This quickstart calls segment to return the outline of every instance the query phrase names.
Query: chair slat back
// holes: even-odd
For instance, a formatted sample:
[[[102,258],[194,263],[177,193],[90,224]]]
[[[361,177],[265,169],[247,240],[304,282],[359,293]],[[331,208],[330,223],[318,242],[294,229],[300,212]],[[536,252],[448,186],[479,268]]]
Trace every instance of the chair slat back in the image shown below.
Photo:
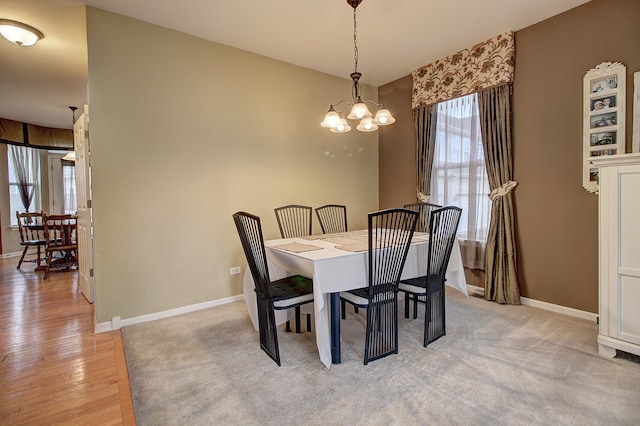
[[[429,232],[429,225],[431,216],[431,212],[435,209],[443,207],[440,205],[422,202],[406,204],[405,203],[404,207],[412,210],[418,211],[419,215],[418,224],[417,222],[416,231],[421,232]]]
[[[364,363],[398,352],[398,313],[397,300],[398,286],[418,217],[418,212],[406,209],[390,209],[368,214],[368,234],[369,238],[368,257],[369,284],[368,291],[369,302],[367,309],[367,328],[365,340],[365,350]]]
[[[369,294],[374,295],[391,291],[396,291],[401,275],[418,218],[418,213],[412,210],[395,208],[376,212],[368,214],[369,249],[368,253],[369,271]]]
[[[77,246],[77,216],[74,214],[64,214],[60,215],[44,215],[44,233],[47,251],[60,250],[61,247],[70,247]]]
[[[280,207],[274,209],[277,221],[282,238],[291,238],[312,235],[312,207],[300,205],[289,205]]]
[[[433,210],[431,214],[432,217],[429,226],[429,253],[427,261],[427,269],[429,277],[438,277],[438,279],[444,280],[447,267],[456,235],[461,215],[462,209],[454,206],[449,206]]]
[[[233,217],[246,258],[250,270],[254,281],[256,292],[260,297],[270,298],[270,288],[269,284],[270,280],[260,219],[259,217],[245,212],[236,212]]]
[[[348,229],[347,224],[347,215],[346,206],[334,204],[330,204],[319,207],[315,209],[323,234],[347,232]]]
[[[41,212],[34,213],[26,212],[19,213],[21,212],[16,211],[16,216],[18,224],[21,242],[34,241],[40,241],[44,240],[44,231],[43,220],[44,214]]]

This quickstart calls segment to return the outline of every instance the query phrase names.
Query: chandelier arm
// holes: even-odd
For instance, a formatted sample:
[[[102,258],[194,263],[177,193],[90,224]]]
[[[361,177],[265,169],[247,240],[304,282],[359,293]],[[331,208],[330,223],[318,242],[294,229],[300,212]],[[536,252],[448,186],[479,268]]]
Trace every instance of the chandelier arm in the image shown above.
[[[361,99],[362,102],[367,103],[367,102],[373,104],[377,107],[384,106],[384,103],[379,103],[371,99]]]
[[[343,99],[338,102],[330,104],[329,111],[330,113],[332,110],[337,112],[340,116],[342,116],[345,111],[345,108],[339,109],[338,112],[335,108],[344,103],[345,103],[349,106],[351,106],[355,103],[347,99]]]
[[[336,107],[341,104],[346,102],[347,103],[352,104],[352,102],[351,101],[347,99],[344,99],[336,103],[331,104],[331,107]]]

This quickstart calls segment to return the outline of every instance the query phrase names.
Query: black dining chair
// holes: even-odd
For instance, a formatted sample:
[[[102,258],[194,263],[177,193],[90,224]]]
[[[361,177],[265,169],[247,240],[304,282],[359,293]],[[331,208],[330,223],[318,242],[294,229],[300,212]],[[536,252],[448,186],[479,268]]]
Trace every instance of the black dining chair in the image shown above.
[[[311,279],[299,275],[295,275],[273,281],[270,280],[262,230],[259,217],[245,212],[236,212],[233,217],[255,286],[261,347],[280,367],[281,363],[278,344],[275,310],[284,310],[294,308],[298,308],[302,305],[313,302],[313,284]]]
[[[280,232],[282,238],[292,238],[312,235],[312,207],[300,205],[286,205],[274,209],[275,214]],[[300,307],[295,309],[296,333],[300,333]],[[306,319],[307,331],[311,331],[311,316],[307,314]],[[290,322],[286,322],[286,332],[291,331]]]
[[[315,209],[323,234],[340,233],[348,231],[347,222],[347,216],[346,205],[328,204]]]
[[[425,202],[419,202],[417,203],[413,203],[405,204],[404,207],[409,209],[414,210],[419,212],[419,218],[418,223],[416,227],[416,231],[421,232],[429,232],[429,225],[430,215],[433,210],[444,206]]]
[[[425,302],[424,347],[446,334],[445,311],[445,291],[446,271],[459,224],[462,209],[454,206],[449,206],[433,210],[431,214],[431,220],[429,224],[429,247],[426,259],[427,276],[404,280],[399,283],[399,290],[405,293],[405,318],[409,318],[410,296],[413,301],[414,313],[413,318],[417,319],[417,311],[418,301]]]
[[[413,210],[418,211],[419,217],[416,229],[417,232],[422,232],[426,233],[429,232],[429,224],[431,216],[431,213],[434,209],[443,207],[443,206],[431,203],[423,202],[413,203],[405,204],[404,207]],[[409,294],[406,294],[405,304],[413,299],[413,295]],[[405,312],[405,317],[407,317]]]
[[[286,205],[274,209],[278,225],[282,238],[292,238],[312,235],[312,207],[300,205]]]
[[[407,209],[400,209],[396,208],[376,212],[368,214],[368,287],[361,288],[340,293],[342,309],[342,318],[345,319],[345,302],[361,308],[367,308],[367,317],[365,341],[364,362],[365,366],[372,361],[398,352],[398,308],[397,303],[398,285],[404,266],[411,241],[418,217],[418,213]]]

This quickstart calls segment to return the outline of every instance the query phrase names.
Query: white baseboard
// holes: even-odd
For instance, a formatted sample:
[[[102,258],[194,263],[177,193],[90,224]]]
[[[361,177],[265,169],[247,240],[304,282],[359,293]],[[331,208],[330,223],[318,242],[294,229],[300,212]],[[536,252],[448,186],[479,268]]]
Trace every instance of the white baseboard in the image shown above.
[[[115,317],[110,321],[96,324],[94,331],[97,334],[111,331],[119,329],[123,326],[132,325],[175,316],[208,308],[222,305],[239,301],[244,299],[244,295],[238,295],[210,301],[209,301],[168,310],[120,320],[120,317]]]
[[[239,301],[244,299],[243,294],[181,307],[159,312],[121,320],[120,317],[115,317],[110,321],[96,324],[95,329],[96,334],[119,329],[124,326],[142,323],[183,314]],[[597,314],[527,298],[520,297],[521,304],[558,313],[596,322],[598,316]],[[484,297],[484,288],[467,284],[469,295]]]
[[[594,313],[579,310],[572,308],[541,301],[524,297],[520,297],[520,304],[529,306],[554,312],[571,316],[596,322],[598,315]],[[484,297],[484,289],[485,288],[471,285],[467,285],[468,292],[470,296]]]
[[[22,251],[18,252],[6,253],[0,255],[1,258],[8,258],[15,257],[19,257],[22,255]],[[36,250],[31,251],[30,249],[27,253],[27,255],[32,254],[32,255],[36,255],[37,254]]]
[[[549,303],[532,299],[521,297],[520,300],[522,305],[525,305],[551,311],[558,313],[596,322],[598,317],[598,314],[559,305]]]

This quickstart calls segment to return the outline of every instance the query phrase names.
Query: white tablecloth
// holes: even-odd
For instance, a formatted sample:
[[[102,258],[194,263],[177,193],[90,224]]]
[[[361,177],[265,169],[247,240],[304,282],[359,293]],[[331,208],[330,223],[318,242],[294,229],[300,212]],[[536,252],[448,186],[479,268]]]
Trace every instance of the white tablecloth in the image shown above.
[[[291,238],[265,241],[269,272],[271,280],[279,279],[290,275],[297,274],[312,278],[314,283],[314,294],[313,313],[315,317],[315,332],[320,359],[328,369],[331,364],[331,346],[329,300],[329,293],[365,287],[368,285],[367,276],[367,252],[350,252],[338,249],[335,244],[320,239],[312,240],[301,238]],[[426,265],[428,241],[422,240],[411,244],[401,279],[407,279],[426,275]],[[446,274],[446,284],[468,295],[459,245],[456,240],[453,248]],[[249,269],[245,268],[243,283],[244,296],[253,325],[258,330],[256,299],[253,280]],[[293,242],[321,247],[319,250],[296,253],[272,247]],[[279,325],[291,317],[290,311],[276,311],[276,320]]]

